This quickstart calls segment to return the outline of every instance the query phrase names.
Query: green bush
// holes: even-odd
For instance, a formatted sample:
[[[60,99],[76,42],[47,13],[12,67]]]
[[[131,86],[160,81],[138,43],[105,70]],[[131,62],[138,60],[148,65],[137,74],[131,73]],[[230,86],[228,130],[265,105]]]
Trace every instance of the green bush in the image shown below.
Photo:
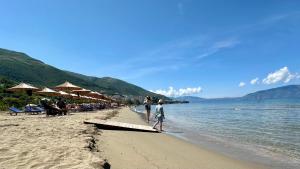
[[[10,107],[14,106],[15,107],[20,108],[26,105],[25,101],[18,98],[8,97],[9,98],[4,98],[3,100],[6,106]]]
[[[8,109],[8,105],[4,103],[1,101],[0,102],[0,111],[6,111]]]

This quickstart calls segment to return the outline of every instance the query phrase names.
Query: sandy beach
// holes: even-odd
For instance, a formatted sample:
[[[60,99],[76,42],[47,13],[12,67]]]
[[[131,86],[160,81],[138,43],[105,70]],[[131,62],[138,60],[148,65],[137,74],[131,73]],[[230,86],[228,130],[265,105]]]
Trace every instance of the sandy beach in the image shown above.
[[[262,169],[267,167],[256,164],[241,161],[233,159],[212,151],[201,148],[182,140],[163,133],[150,133],[126,131],[104,130],[101,136],[100,145],[102,145],[101,149],[103,149],[103,157],[107,158],[113,169],[188,169],[197,169],[201,168],[206,169]],[[127,108],[123,108],[121,113],[111,119],[116,121],[147,125],[139,115]]]
[[[73,115],[57,117],[45,117],[45,115],[26,115],[10,116],[5,113],[1,113],[0,118],[0,169],[49,168],[76,168],[80,169],[101,168],[105,165],[107,165],[106,160],[110,164],[112,169],[195,169],[201,168],[210,169],[261,169],[265,167],[236,160],[194,145],[163,133],[149,133],[129,131],[105,130],[98,129],[91,125],[82,124],[85,119],[107,119],[113,116],[112,120],[147,125],[140,116],[133,112],[128,108],[119,109],[117,114],[111,110],[107,110],[89,113],[73,113]]]

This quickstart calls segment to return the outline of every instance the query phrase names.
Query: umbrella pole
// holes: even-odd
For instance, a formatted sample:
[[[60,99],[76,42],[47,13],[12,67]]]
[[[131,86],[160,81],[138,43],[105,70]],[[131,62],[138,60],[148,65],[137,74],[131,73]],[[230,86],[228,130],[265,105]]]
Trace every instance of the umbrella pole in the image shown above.
[[[26,99],[25,104],[25,108],[29,103],[29,109],[31,109],[31,106],[29,102],[30,100],[31,95],[32,97],[32,91],[28,90],[27,89],[26,93],[28,96]],[[25,109],[25,113],[26,115],[26,111]]]

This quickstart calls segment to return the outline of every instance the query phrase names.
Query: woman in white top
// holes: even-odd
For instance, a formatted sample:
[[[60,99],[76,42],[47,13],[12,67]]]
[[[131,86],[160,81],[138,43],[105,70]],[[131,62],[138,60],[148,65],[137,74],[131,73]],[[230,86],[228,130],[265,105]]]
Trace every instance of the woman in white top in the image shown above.
[[[158,124],[160,125],[160,131],[164,131],[162,129],[162,125],[164,118],[165,120],[164,112],[162,104],[163,104],[163,100],[161,98],[158,102],[158,105],[156,106],[155,113],[155,119],[157,119],[157,120],[153,127],[155,129]]]

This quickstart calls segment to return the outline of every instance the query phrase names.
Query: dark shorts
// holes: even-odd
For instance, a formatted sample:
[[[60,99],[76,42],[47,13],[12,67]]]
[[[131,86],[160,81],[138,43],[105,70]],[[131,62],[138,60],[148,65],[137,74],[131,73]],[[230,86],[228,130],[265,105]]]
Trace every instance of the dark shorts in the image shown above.
[[[151,106],[149,105],[145,105],[145,109],[150,111],[151,110]]]
[[[157,118],[159,122],[163,123],[161,122],[163,122],[163,117],[162,116]]]

